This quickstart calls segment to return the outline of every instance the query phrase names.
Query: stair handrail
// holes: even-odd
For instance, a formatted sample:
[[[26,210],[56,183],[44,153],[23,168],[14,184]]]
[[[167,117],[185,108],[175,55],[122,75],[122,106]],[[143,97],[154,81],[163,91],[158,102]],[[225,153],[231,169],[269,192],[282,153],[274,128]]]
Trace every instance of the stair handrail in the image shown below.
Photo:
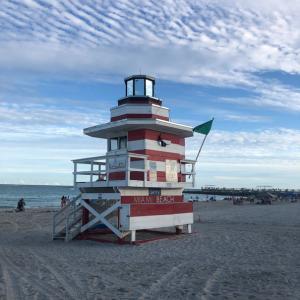
[[[79,226],[73,230],[73,231],[69,233],[69,230],[70,226],[71,226],[78,221],[81,220],[82,216],[83,215],[79,215],[76,219],[76,212],[82,209],[82,205],[79,205],[73,210],[69,212],[66,216],[66,234],[65,241],[71,240],[68,238],[71,236],[72,236],[71,239],[73,239],[79,232],[80,234],[81,226]],[[74,218],[72,222],[70,224],[69,221],[69,217],[73,214],[74,214]]]
[[[77,196],[71,201],[66,205],[56,212],[52,217],[53,230],[52,231],[52,238],[53,240],[56,234],[55,229],[55,228],[64,221],[66,220],[66,216],[61,219],[60,221],[55,224],[55,220],[57,216],[61,214],[63,212],[73,204],[76,209],[76,202],[80,197],[81,199],[81,194],[80,194]],[[76,215],[74,215],[74,220],[76,217]]]

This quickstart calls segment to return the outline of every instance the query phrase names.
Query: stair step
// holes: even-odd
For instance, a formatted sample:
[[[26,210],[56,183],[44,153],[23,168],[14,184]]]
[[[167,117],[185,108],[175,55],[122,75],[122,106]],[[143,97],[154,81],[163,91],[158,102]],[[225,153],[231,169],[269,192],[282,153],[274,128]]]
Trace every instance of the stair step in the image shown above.
[[[56,236],[52,239],[65,239],[65,236]]]

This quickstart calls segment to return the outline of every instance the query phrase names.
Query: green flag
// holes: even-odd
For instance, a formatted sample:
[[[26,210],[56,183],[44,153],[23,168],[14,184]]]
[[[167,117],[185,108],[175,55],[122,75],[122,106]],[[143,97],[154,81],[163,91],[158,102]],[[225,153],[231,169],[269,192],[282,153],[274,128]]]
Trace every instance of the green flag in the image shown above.
[[[212,123],[214,119],[212,119],[212,120],[197,126],[197,127],[194,128],[193,131],[203,134],[207,135],[210,131],[212,126]]]

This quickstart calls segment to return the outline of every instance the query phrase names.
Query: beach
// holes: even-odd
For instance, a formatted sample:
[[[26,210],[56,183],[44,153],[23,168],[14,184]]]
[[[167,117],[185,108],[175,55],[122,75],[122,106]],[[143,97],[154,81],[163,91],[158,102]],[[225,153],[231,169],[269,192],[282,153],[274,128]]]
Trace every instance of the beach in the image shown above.
[[[69,242],[52,241],[52,222],[53,208],[32,208],[20,213],[10,213],[0,209],[0,299],[159,299],[300,299],[300,203],[274,203],[270,205],[257,205],[247,202],[243,205],[232,205],[231,201],[194,202],[194,223],[191,230],[197,233],[136,245],[121,245],[75,240]]]

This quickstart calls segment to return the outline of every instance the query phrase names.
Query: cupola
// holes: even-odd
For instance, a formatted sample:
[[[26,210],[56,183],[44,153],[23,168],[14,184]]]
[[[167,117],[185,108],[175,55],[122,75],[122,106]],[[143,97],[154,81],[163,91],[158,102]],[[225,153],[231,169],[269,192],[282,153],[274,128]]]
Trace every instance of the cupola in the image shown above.
[[[125,97],[118,100],[118,105],[122,105],[128,103],[144,103],[160,105],[162,104],[162,100],[158,98],[154,97],[154,92],[155,78],[147,75],[132,75],[124,79],[125,85]]]
[[[154,97],[154,92],[155,78],[145,75],[133,75],[124,79],[126,87],[126,97],[131,96],[147,96]]]

